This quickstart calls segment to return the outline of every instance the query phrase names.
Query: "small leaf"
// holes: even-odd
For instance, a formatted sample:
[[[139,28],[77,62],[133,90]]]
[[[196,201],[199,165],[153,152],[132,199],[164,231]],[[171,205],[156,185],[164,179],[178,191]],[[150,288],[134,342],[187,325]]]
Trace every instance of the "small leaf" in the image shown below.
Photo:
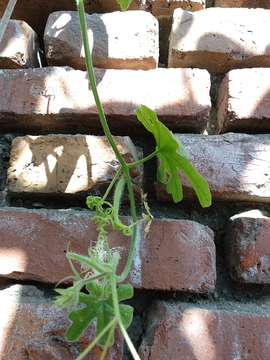
[[[118,299],[119,302],[126,299],[132,298],[133,296],[134,291],[132,286],[129,284],[122,284],[118,287],[117,291]]]
[[[160,182],[164,183],[166,179],[166,170],[169,175],[167,186],[167,192],[172,195],[174,202],[179,202],[183,198],[181,181],[180,180],[177,169],[178,168],[182,171],[191,183],[197,195],[202,207],[207,207],[211,205],[211,194],[206,180],[199,174],[197,172],[188,159],[188,155],[185,149],[164,124],[159,121],[156,115],[152,110],[142,104],[140,108],[136,110],[138,120],[141,121],[148,131],[152,132],[156,140],[157,145],[156,149],[160,152],[157,155],[161,162],[158,171],[157,177]]]
[[[75,301],[76,303],[76,296],[73,290],[74,290],[72,286],[71,288],[65,289],[56,289],[54,290],[60,294],[60,296],[56,296],[55,299],[54,304],[57,306],[66,307],[70,308],[71,307],[73,302]],[[76,304],[75,305],[76,307]]]
[[[104,293],[105,297],[103,299],[101,286],[92,282],[86,286],[89,295],[80,292],[79,302],[84,304],[86,307],[70,311],[69,318],[73,323],[67,331],[66,334],[67,341],[76,341],[83,333],[95,318],[97,318],[96,334],[94,335],[98,336],[106,326],[110,323],[111,319],[115,317],[111,289],[111,284],[107,285]],[[119,311],[124,326],[128,327],[132,321],[133,313],[133,309],[130,305],[119,304]],[[121,284],[117,290],[119,301],[129,298],[133,295],[133,289],[131,285],[123,285]],[[98,345],[105,346],[109,335],[109,329],[101,338]],[[109,347],[114,343],[114,335],[113,333],[109,339]]]
[[[128,8],[131,2],[131,0],[117,0],[117,3],[120,4],[121,8],[122,11],[126,11]]]

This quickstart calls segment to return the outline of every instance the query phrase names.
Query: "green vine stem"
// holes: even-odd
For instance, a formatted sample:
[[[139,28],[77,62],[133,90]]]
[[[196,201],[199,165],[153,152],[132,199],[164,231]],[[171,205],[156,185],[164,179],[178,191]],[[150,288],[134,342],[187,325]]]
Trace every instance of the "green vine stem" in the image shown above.
[[[113,303],[115,311],[115,317],[119,319],[118,323],[125,339],[129,348],[134,359],[135,360],[140,360],[136,350],[135,350],[134,346],[131,341],[129,336],[126,331],[125,327],[122,322],[119,310],[117,293],[116,290],[116,278],[115,274],[111,274],[112,291]]]
[[[207,182],[195,169],[189,161],[187,152],[166,126],[159,121],[155,113],[143,104],[136,112],[137,117],[147,130],[153,134],[157,143],[156,150],[145,158],[130,164],[126,164],[118,149],[110,131],[97,90],[94,71],[89,44],[83,0],[76,0],[77,4],[85,54],[86,66],[91,86],[104,132],[120,164],[119,168],[103,197],[95,196],[89,196],[86,201],[89,208],[96,211],[96,215],[92,218],[98,226],[98,235],[95,249],[89,247],[87,256],[69,252],[69,243],[67,249],[67,257],[74,275],[66,277],[61,282],[69,279],[73,279],[73,286],[67,289],[59,289],[55,290],[61,295],[56,298],[55,304],[74,308],[68,313],[72,324],[66,333],[66,340],[71,341],[77,341],[93,320],[97,318],[96,329],[96,337],[76,360],[80,360],[98,343],[103,349],[101,360],[105,357],[107,350],[114,342],[114,328],[118,324],[134,360],[140,360],[126,330],[132,321],[133,309],[130,305],[121,302],[132,297],[134,289],[130,284],[116,284],[123,282],[129,274],[133,260],[137,230],[137,225],[145,221],[149,221],[153,219],[146,201],[146,195],[142,195],[142,200],[148,215],[143,214],[143,218],[137,221],[134,196],[130,174],[130,168],[139,165],[156,156],[160,161],[157,176],[158,180],[164,183],[168,173],[169,177],[167,188],[167,192],[172,195],[174,201],[179,202],[183,198],[181,182],[178,173],[178,168],[184,173],[193,186],[200,202],[203,207],[211,206],[211,195]],[[132,235],[130,249],[125,267],[120,275],[115,275],[120,255],[117,250],[109,248],[105,227],[110,225],[115,230],[121,230],[126,237]],[[132,225],[124,225],[119,218],[119,206],[125,183],[128,188],[132,218]],[[107,196],[115,185],[114,201],[113,205],[106,201]],[[73,265],[73,260],[81,263],[82,269],[79,274]],[[123,11],[129,4],[130,0],[117,0],[121,5]],[[83,303],[85,307],[76,308],[78,303]],[[85,286],[88,295],[80,290]]]
[[[76,359],[77,360],[82,360],[91,350],[98,342],[107,331],[112,328],[115,328],[115,326],[117,322],[117,318],[115,317],[111,322],[106,325],[101,333],[93,339],[93,340],[89,345]],[[104,349],[108,350],[105,348],[104,348]],[[139,358],[138,360],[140,360]]]
[[[121,165],[121,169],[125,176],[130,197],[130,204],[133,223],[137,221],[135,206],[135,201],[131,181],[129,172],[129,168],[122,157],[114,141],[108,126],[107,122],[99,96],[97,90],[95,79],[93,66],[89,44],[87,30],[85,15],[84,9],[83,0],[76,0],[77,4],[84,47],[85,51],[85,57],[87,70],[91,86],[97,107],[103,129],[105,134],[119,161]],[[125,280],[131,268],[134,253],[136,238],[137,228],[138,227],[134,226],[132,236],[131,246],[129,255],[127,261],[126,265],[121,275],[122,276],[117,277],[117,282],[121,282]]]

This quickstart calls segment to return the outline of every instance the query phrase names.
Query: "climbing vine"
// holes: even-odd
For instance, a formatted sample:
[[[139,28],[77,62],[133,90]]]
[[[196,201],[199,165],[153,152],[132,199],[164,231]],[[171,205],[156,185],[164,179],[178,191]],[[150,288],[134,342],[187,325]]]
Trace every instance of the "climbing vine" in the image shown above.
[[[86,63],[89,79],[104,132],[120,164],[119,169],[103,197],[91,196],[87,197],[86,203],[91,210],[95,210],[96,214],[92,219],[97,224],[98,236],[95,246],[88,249],[88,255],[80,255],[69,251],[69,243],[67,250],[67,257],[73,274],[60,281],[73,280],[73,285],[66,289],[55,287],[58,294],[55,301],[56,306],[69,307],[69,319],[73,322],[66,334],[67,341],[77,341],[94,319],[96,319],[96,329],[95,338],[76,360],[82,359],[97,344],[103,346],[103,351],[100,360],[104,359],[108,348],[114,343],[114,331],[117,323],[121,330],[132,355],[135,360],[140,360],[126,330],[132,321],[133,313],[133,307],[120,303],[133,296],[133,287],[129,284],[121,284],[127,277],[131,268],[135,247],[137,227],[138,223],[152,220],[152,216],[144,198],[147,214],[142,219],[137,220],[133,190],[129,172],[131,168],[143,163],[156,156],[160,159],[160,164],[157,175],[158,180],[164,183],[168,176],[167,190],[173,197],[174,202],[179,202],[183,198],[181,182],[178,173],[178,168],[184,173],[191,183],[195,190],[202,207],[207,207],[211,205],[211,196],[207,182],[195,169],[190,162],[188,154],[169,129],[164,126],[158,119],[155,113],[145,105],[141,105],[136,112],[138,119],[150,133],[152,133],[156,141],[156,148],[154,152],[143,159],[130,164],[125,163],[115,143],[106,120],[97,90],[88,38],[83,1],[77,0],[77,4],[85,52]],[[121,231],[126,236],[131,238],[130,252],[124,270],[120,275],[115,275],[120,256],[119,252],[110,250],[107,237],[108,231],[108,226],[115,231]],[[128,189],[132,219],[132,225],[124,225],[118,217],[121,197],[125,185]],[[127,10],[131,0],[116,0],[121,6],[122,11]],[[106,200],[109,193],[114,186],[115,188],[114,200],[112,204]],[[84,270],[79,273],[75,268],[74,261],[79,261]],[[85,287],[87,293],[81,290]]]

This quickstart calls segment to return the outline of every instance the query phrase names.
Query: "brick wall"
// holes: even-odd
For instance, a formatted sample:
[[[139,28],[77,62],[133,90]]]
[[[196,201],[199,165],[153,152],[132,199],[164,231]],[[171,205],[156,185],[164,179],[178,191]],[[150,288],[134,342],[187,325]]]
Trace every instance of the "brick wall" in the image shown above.
[[[179,0],[131,1],[131,12],[121,13],[115,0],[85,3],[97,85],[108,121],[118,147],[127,163],[152,153],[155,147],[151,134],[145,132],[136,119],[135,111],[142,103],[152,108],[186,148],[195,167],[207,180],[213,197],[213,206],[202,210],[188,181],[180,174],[185,199],[179,204],[173,203],[164,186],[156,181],[156,159],[134,169],[131,174],[139,217],[142,210],[140,195],[142,189],[148,193],[148,202],[155,218],[146,236],[143,225],[139,227],[134,260],[128,281],[135,287],[135,296],[129,302],[134,308],[134,320],[128,331],[143,360],[238,360],[270,360],[270,137],[270,16],[269,1],[229,0],[201,1]],[[68,343],[63,335],[69,326],[66,310],[54,307],[54,284],[71,273],[65,255],[67,243],[71,240],[71,250],[84,254],[96,237],[95,224],[91,222],[92,212],[86,208],[85,199],[88,194],[102,194],[120,166],[103,135],[86,71],[75,2],[66,0],[19,0],[0,46],[0,301],[0,359],[16,360],[75,359],[91,341],[94,329],[90,327],[77,343]],[[129,360],[130,356],[125,346],[121,333],[117,330],[114,343],[105,358],[109,360]],[[119,273],[124,266],[129,246],[126,239],[114,232],[109,234],[110,246],[120,249]],[[130,221],[125,193],[121,213],[123,222]],[[99,359],[102,350],[96,346],[91,353],[91,359]],[[4,11],[8,1],[0,1],[0,16]]]

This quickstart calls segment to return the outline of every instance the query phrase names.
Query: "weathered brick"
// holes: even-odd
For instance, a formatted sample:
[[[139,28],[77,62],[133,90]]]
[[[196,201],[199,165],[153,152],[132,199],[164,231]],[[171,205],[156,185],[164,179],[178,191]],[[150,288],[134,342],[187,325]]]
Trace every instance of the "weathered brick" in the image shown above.
[[[129,11],[127,12],[116,12],[104,14],[96,14],[90,15],[86,14],[86,25],[88,29],[89,46],[92,56],[93,66],[101,68],[121,69],[146,70],[157,68],[159,54],[158,23],[156,19],[149,13],[144,11]],[[82,40],[79,18],[78,13],[73,11],[66,12],[60,11],[51,14],[48,19],[45,30],[44,37],[44,41],[46,57],[48,64],[52,66],[70,66],[75,69],[86,70],[85,57]]]
[[[39,40],[42,40],[45,26],[49,14],[55,11],[62,10],[76,10],[76,2],[72,0],[57,0],[59,1],[51,0],[45,0],[41,1],[31,0],[21,0],[17,2],[11,15],[11,19],[18,19],[23,20],[31,26],[35,31],[38,34]],[[2,18],[8,3],[6,0],[0,0],[0,17]]]
[[[174,13],[172,29],[170,41],[168,67],[189,67],[202,68],[206,69],[210,72],[219,74],[226,73],[232,69],[254,67],[260,66],[265,67],[270,67],[270,48],[268,45],[268,38],[264,35],[269,33],[270,11],[262,9],[229,9],[211,8],[204,10],[192,13],[177,8]]]
[[[180,141],[190,155],[190,160],[195,168],[207,181],[214,201],[252,201],[269,202],[270,198],[270,135],[266,134],[262,135],[252,135],[227,133],[229,134],[208,136],[206,135],[185,135],[175,134],[176,138]],[[197,200],[195,192],[186,177],[178,170],[182,182],[184,199]],[[173,198],[165,191],[165,185],[158,182],[156,184],[158,200],[162,200],[167,201]]]
[[[188,11],[197,11],[201,10],[205,8],[205,0],[197,0],[193,1],[187,0],[173,0],[168,2],[167,0],[150,0],[145,2],[145,4],[140,6],[141,9],[151,12],[157,19],[159,23],[159,62],[167,68],[168,56],[169,38],[171,30],[172,20],[174,9],[181,8]]]
[[[40,39],[42,39],[46,22],[50,14],[57,11],[76,11],[76,2],[73,0],[43,0],[42,2],[38,2],[35,0],[21,0],[17,2],[12,14],[12,19],[20,19],[25,21],[37,32]],[[145,10],[153,13],[153,15],[171,16],[174,9],[180,7],[186,10],[190,10],[192,8],[193,11],[202,10],[205,6],[205,0],[171,0],[169,4],[166,0],[151,0],[146,2],[142,0],[132,0],[130,5],[129,10]],[[116,11],[120,11],[120,6],[116,0],[107,0],[91,2],[84,0],[85,11],[89,14],[98,13],[106,13]],[[7,5],[7,1],[0,0],[0,18],[2,17]]]
[[[8,189],[11,194],[16,197],[50,196],[54,198],[59,196],[64,197],[74,196],[84,198],[89,195],[103,195],[119,169],[120,164],[109,143],[105,136],[75,135],[53,135],[51,136],[34,136],[18,137],[13,140],[10,155],[10,167],[8,170]],[[129,137],[123,137],[115,136],[114,139],[119,150],[124,160],[128,163],[134,162],[141,158],[140,149],[138,149],[139,153],[139,157],[136,149]],[[142,164],[131,169],[130,173],[134,191],[135,198],[141,200],[141,192],[143,169]]]
[[[12,278],[26,280],[37,280],[43,282],[56,283],[72,273],[65,255],[67,245],[70,240],[70,251],[86,255],[89,245],[94,246],[97,238],[97,227],[91,219],[93,215],[89,212],[47,211],[20,210],[12,208],[1,208],[0,213],[0,244],[1,248],[0,259],[0,274]],[[169,290],[206,293],[213,290],[216,278],[215,265],[215,248],[212,230],[195,222],[180,220],[153,220],[148,233],[146,233],[144,224],[139,224],[133,262],[130,273],[125,282],[130,282],[135,288],[144,289]],[[120,233],[122,232],[109,230],[108,239],[109,247],[120,252],[121,258],[117,270],[119,274],[123,271],[127,258],[131,240]],[[131,218],[121,218],[126,224],[131,222]]]
[[[190,304],[181,303],[175,308],[158,304],[153,306],[151,310],[148,314],[151,320],[147,327],[146,335],[140,347],[139,353],[141,360],[185,359],[194,360],[233,360],[237,359],[258,360],[265,360],[269,359],[270,346],[268,340],[270,336],[270,316],[261,316],[244,313],[229,312],[220,310],[208,310],[188,305]]]
[[[99,95],[111,130],[121,134],[141,132],[146,131],[137,119],[135,111],[142,104],[152,108],[164,124],[179,131],[203,132],[206,127],[211,107],[209,91],[210,87],[210,76],[206,70],[176,69],[163,69],[159,68],[146,71],[99,69],[95,69],[95,74],[98,84]],[[68,67],[49,67],[41,69],[13,70],[0,70],[0,119],[1,131],[12,132],[19,130],[38,134],[55,132],[64,133],[88,133],[102,131],[92,91],[89,88],[89,83],[86,72],[72,69]]]
[[[65,338],[65,333],[72,322],[67,318],[67,309],[62,309],[56,306],[50,301],[43,296],[43,292],[33,286],[13,285],[8,288],[0,291],[1,296],[0,301],[1,306],[0,313],[0,355],[1,359],[15,359],[48,360],[48,359],[67,360],[75,359],[91,342],[94,337],[95,328],[92,324],[76,342],[68,342]],[[123,353],[123,337],[118,327],[115,332],[115,343],[109,348],[105,360],[121,360]],[[91,352],[91,359],[99,359],[102,352],[102,348],[96,344]]]
[[[29,25],[23,21],[15,20],[10,20],[8,23],[1,42],[0,49],[0,69],[13,69],[33,67],[40,67],[41,65],[39,57],[39,45],[37,39],[37,35]]]
[[[269,132],[270,128],[270,87],[268,79],[270,75],[270,69],[258,68],[252,69],[232,70],[226,75],[221,84],[218,96],[218,110],[217,114],[219,131],[223,133],[230,131],[242,132],[249,131],[260,133],[261,132]]]
[[[215,5],[216,7],[225,8],[241,7],[246,8],[261,8],[270,9],[270,7],[269,0],[215,0]]]
[[[270,284],[270,244],[269,240],[270,228],[270,218],[265,216],[258,210],[254,210],[243,213],[231,217],[228,226],[224,254],[225,252],[228,262],[231,276],[233,280],[249,283],[262,284]]]
[[[164,0],[150,0],[145,3],[145,5],[141,4],[139,8],[143,8],[146,10],[151,12],[154,16],[158,18],[161,17],[170,17],[173,15],[173,11],[178,8],[181,8],[188,11],[197,11],[201,10],[205,8],[205,1],[203,0],[173,0],[168,3],[168,1]]]

